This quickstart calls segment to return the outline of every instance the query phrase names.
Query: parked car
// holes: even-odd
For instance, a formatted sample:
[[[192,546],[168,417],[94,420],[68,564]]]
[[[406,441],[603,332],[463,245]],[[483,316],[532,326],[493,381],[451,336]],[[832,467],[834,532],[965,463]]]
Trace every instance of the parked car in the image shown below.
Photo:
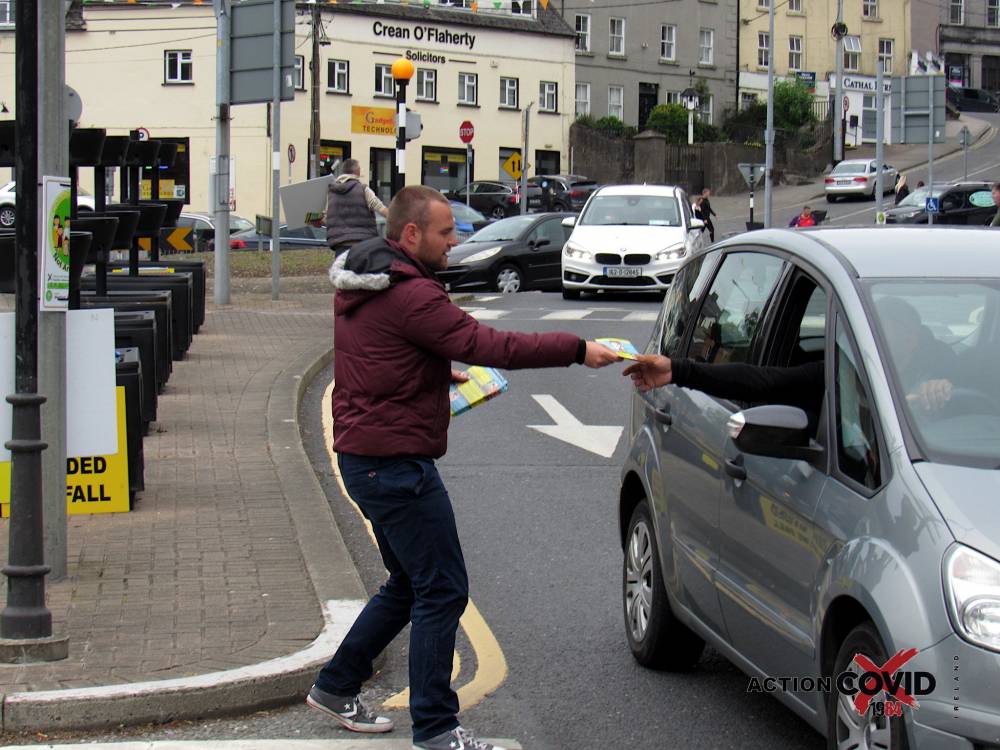
[[[14,226],[15,222],[16,190],[16,181],[9,181],[0,188],[0,228],[10,228]],[[94,211],[94,199],[90,194],[78,187],[77,194],[77,206],[79,211]]]
[[[1000,112],[1000,98],[995,94],[985,90],[965,87],[949,86],[947,90],[947,98],[959,111],[980,112]]]
[[[589,178],[577,175],[541,175],[532,177],[527,180],[528,185],[537,188],[537,194],[529,192],[529,207],[533,207],[535,203],[544,209],[542,184],[548,181],[552,194],[552,211],[580,211],[593,191],[598,187],[597,183]]]
[[[195,252],[210,250],[214,246],[215,224],[214,214],[203,212],[194,212],[186,211],[181,213],[177,221],[177,227],[192,227],[192,245]],[[230,213],[229,218],[230,235],[248,231],[253,231],[256,225],[244,218]]]
[[[939,213],[934,216],[934,224],[968,225],[981,226],[988,225],[996,214],[997,208],[993,201],[990,182],[963,182],[952,184],[935,184],[932,192],[927,186],[913,190],[893,208],[886,211],[886,224],[928,224],[928,216],[925,209],[927,197],[936,197],[939,203]]]
[[[867,159],[851,159],[842,161],[834,167],[830,174],[825,179],[825,194],[827,202],[835,202],[839,197],[858,196],[874,199],[877,170],[875,161]],[[893,192],[899,173],[893,166],[883,165],[883,193]]]
[[[789,385],[772,396],[735,386],[724,399],[689,386],[666,385],[632,397],[617,511],[623,551],[622,594],[625,632],[633,656],[644,666],[686,670],[696,666],[706,642],[762,685],[778,677],[766,690],[828,738],[829,748],[903,748],[947,748],[989,747],[1000,734],[1000,524],[995,508],[1000,486],[1000,262],[995,231],[900,227],[873,234],[870,229],[769,230],[733,237],[691,257],[678,272],[645,351],[682,360],[805,368],[820,376],[807,384],[784,371]],[[902,694],[919,705],[911,707],[889,698],[875,678],[864,685],[876,694],[854,703],[868,662],[906,683]]]
[[[280,250],[296,250],[327,247],[325,228],[309,225],[292,229],[288,229],[287,225],[282,225],[279,229]],[[269,250],[271,238],[270,234],[260,235],[252,228],[248,230],[235,233],[230,236],[230,248],[236,250],[256,250],[261,244],[264,250]],[[215,242],[210,240],[208,250],[212,250]]]
[[[651,185],[619,185],[601,187],[592,193],[578,219],[572,216],[563,220],[564,225],[574,229],[562,253],[562,282],[564,299],[576,299],[584,291],[664,291],[669,288],[675,271],[686,256],[708,244],[709,239],[703,221],[693,216],[689,198],[683,189],[673,186]]]
[[[476,210],[456,201],[450,201],[451,208],[456,227],[456,235],[460,242],[464,241],[473,235],[473,234],[491,223],[493,219],[489,218]]]
[[[562,225],[562,219],[573,214],[558,212],[509,217],[492,223],[474,234],[448,253],[448,269],[436,273],[450,291],[498,291],[504,293],[513,293],[530,289],[561,289],[561,251],[571,230]]]
[[[502,218],[520,213],[520,193],[517,184],[507,184],[497,181],[474,181],[469,184],[469,198],[468,205],[472,208],[494,218]],[[452,200],[466,204],[466,186],[463,185],[445,194]]]

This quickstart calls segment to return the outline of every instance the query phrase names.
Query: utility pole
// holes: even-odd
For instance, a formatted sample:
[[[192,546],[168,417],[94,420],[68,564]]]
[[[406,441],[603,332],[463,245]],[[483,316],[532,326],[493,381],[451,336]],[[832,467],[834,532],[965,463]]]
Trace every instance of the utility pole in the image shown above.
[[[210,193],[214,198],[214,300],[216,305],[228,305],[230,301],[229,230],[229,174],[230,122],[230,0],[213,0],[217,24],[216,94],[216,145],[215,174],[211,176],[212,183]]]
[[[884,104],[885,98],[883,89],[884,73],[882,60],[876,57],[876,151],[875,155],[876,161],[875,195],[877,221],[884,222],[883,206],[884,184],[883,186],[884,163]]]
[[[273,74],[272,78],[273,92],[272,115],[272,203],[271,232],[271,300],[279,300],[280,256],[280,178],[281,156],[280,124],[281,106],[282,21],[282,0],[273,0],[274,23],[273,40]]]
[[[396,146],[396,159],[392,182],[392,194],[393,198],[405,185],[406,112],[406,88],[415,71],[414,65],[407,58],[399,58],[391,65],[391,73],[395,83],[396,105],[397,109],[396,116],[397,131]]]
[[[527,213],[528,208],[527,187],[527,180],[529,141],[530,112],[534,103],[533,101],[528,103],[525,108],[523,122],[523,146],[521,163],[520,192],[520,212],[522,215]]]
[[[772,203],[773,181],[774,148],[774,50],[775,0],[768,0],[769,12],[768,61],[768,101],[766,115],[765,146],[765,184],[764,227],[769,229],[772,225]]]
[[[928,178],[927,182],[928,198],[934,198],[933,168],[934,156],[934,151],[935,129],[934,125],[935,105],[935,100],[934,93],[936,76],[932,75],[927,75],[928,89]],[[929,226],[934,224],[934,213],[927,211],[928,223]]]
[[[320,72],[320,42],[319,31],[322,22],[319,5],[315,3],[311,6],[312,32],[311,38],[312,46],[310,69],[311,112],[310,133],[309,178],[319,177],[320,149],[320,94],[319,90]]]
[[[836,69],[835,100],[833,106],[834,132],[833,165],[837,164],[843,160],[843,111],[842,107],[843,85],[843,40],[847,33],[847,28],[843,21],[843,0],[837,0],[837,19],[832,30],[832,35],[836,41],[835,50],[836,59],[835,64]]]

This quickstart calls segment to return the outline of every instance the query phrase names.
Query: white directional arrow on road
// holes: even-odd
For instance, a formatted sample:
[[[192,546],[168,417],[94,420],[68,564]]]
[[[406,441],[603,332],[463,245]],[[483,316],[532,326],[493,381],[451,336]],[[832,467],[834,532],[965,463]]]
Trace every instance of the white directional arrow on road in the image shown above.
[[[556,425],[528,425],[530,428],[606,458],[612,457],[624,427],[613,426],[584,425],[552,396],[547,394],[532,394]]]

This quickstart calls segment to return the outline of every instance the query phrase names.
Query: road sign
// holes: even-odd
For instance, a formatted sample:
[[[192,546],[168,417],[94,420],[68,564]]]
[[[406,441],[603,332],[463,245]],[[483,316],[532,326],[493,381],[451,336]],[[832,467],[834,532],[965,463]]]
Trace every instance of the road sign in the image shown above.
[[[296,150],[293,144],[289,144],[287,151],[288,160],[289,164],[295,163],[296,154]]]
[[[925,211],[929,214],[935,214],[939,213],[940,207],[939,202],[939,198],[933,197],[927,197],[925,204]]]
[[[927,144],[929,136],[928,118],[929,86],[933,87],[934,110],[933,117],[934,143],[943,143],[945,139],[946,101],[946,83],[943,75],[911,75],[902,77],[894,77],[891,86],[891,142],[903,144]]]
[[[231,40],[230,99],[231,104],[263,103],[273,101],[273,72],[274,52],[273,48],[274,18],[273,0],[242,0],[232,4],[230,35]],[[281,0],[281,101],[294,100],[294,81],[295,5],[294,0]]]
[[[849,97],[846,95],[843,96],[842,104],[844,112],[848,112],[850,105]]]
[[[766,164],[752,163],[739,163],[737,166],[747,185],[751,189],[763,178]]]
[[[150,134],[149,130],[143,127],[138,127],[136,131],[139,141],[150,141]]]
[[[964,148],[970,145],[970,136],[971,134],[967,126],[963,126],[959,133],[959,137],[958,141],[960,146]]]
[[[886,224],[886,213],[883,211],[878,211],[876,214],[876,224],[881,225]]]
[[[461,123],[459,130],[459,137],[463,143],[468,144],[472,142],[474,135],[474,127],[471,121],[466,120]]]
[[[168,227],[160,229],[159,240],[159,251],[165,254],[189,252],[193,251],[193,227]],[[137,239],[141,249],[149,253],[151,245],[150,237],[141,237]]]
[[[522,160],[520,152],[513,152],[502,165],[502,169],[515,180],[520,180],[522,173]]]

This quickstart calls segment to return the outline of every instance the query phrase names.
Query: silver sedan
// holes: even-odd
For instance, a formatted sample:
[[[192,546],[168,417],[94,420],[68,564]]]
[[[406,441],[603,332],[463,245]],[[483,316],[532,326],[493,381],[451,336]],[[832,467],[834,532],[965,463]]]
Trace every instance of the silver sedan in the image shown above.
[[[875,160],[866,159],[852,159],[839,162],[825,179],[825,194],[828,202],[835,202],[839,197],[858,195],[873,199],[875,195],[877,168]],[[898,177],[898,172],[893,166],[883,165],[883,188],[884,194],[893,191]]]

